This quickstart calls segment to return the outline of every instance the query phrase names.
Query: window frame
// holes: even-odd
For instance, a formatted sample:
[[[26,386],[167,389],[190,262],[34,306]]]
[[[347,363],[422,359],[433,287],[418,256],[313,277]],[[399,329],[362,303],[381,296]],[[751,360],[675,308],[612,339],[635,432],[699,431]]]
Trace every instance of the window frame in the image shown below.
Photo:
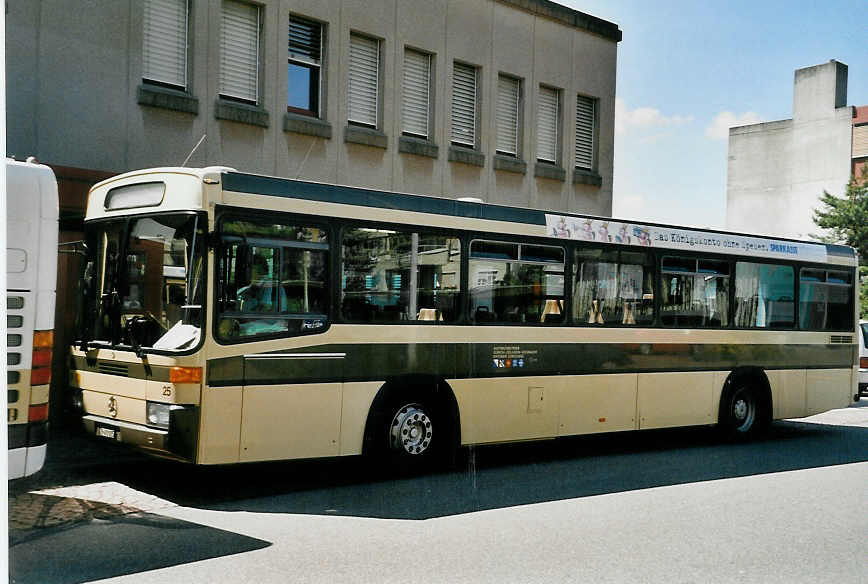
[[[523,112],[524,101],[523,96],[523,80],[516,76],[505,73],[498,73],[497,98],[497,102],[495,110],[495,153],[499,155],[513,157],[517,159],[521,159],[522,150],[521,146],[522,142]],[[501,110],[501,80],[515,83],[515,104],[514,153],[500,148],[501,134],[501,122],[503,118],[500,116]],[[509,120],[503,120],[505,123]]]
[[[405,45],[403,57],[401,107],[401,135],[432,141],[432,129],[434,125],[433,89],[435,57],[433,53],[414,48]],[[407,98],[407,70],[407,54],[413,54],[427,58],[426,71],[427,78],[425,83],[420,85],[425,87],[425,122],[426,128],[423,134],[407,130],[407,109],[408,105]]]
[[[733,256],[686,252],[674,249],[662,249],[657,251],[657,260],[655,300],[655,320],[658,328],[673,330],[734,330],[734,315],[735,263],[740,259],[744,260],[746,256]],[[662,291],[664,284],[663,278],[664,274],[688,274],[694,276],[702,274],[698,269],[698,262],[703,260],[727,264],[729,272],[725,276],[728,280],[727,298],[726,325],[710,326],[688,326],[664,324],[663,319],[664,315]],[[681,271],[664,271],[663,262],[664,258],[672,258],[684,260],[693,260],[695,267],[693,272]],[[724,277],[723,273],[717,276]]]
[[[262,100],[262,36],[264,22],[263,15],[263,6],[242,0],[223,0],[221,4],[221,28],[219,46],[220,54],[218,76],[218,95],[221,99],[258,106]],[[224,43],[225,25],[225,8],[227,3],[231,3],[248,6],[256,10],[255,41],[256,49],[254,67],[254,99],[225,93],[223,88],[225,67],[224,54],[225,47]]]
[[[383,76],[383,57],[384,53],[383,40],[374,36],[352,30],[350,30],[349,49],[347,61],[347,121],[348,125],[379,130],[382,124],[382,109],[381,105]],[[353,88],[353,38],[376,44],[376,54],[374,60],[376,67],[374,78],[374,93],[371,105],[373,106],[373,121],[353,119],[353,101],[354,97]],[[357,88],[355,98],[361,97]]]
[[[739,330],[778,331],[794,331],[799,330],[799,326],[798,275],[800,266],[791,262],[781,261],[769,258],[752,258],[748,256],[735,256],[732,261],[733,268],[732,299],[731,309],[732,311],[732,327],[727,327]],[[736,289],[738,277],[738,263],[783,267],[791,269],[793,273],[793,323],[791,327],[751,327],[739,326],[736,321],[737,303]]]
[[[469,149],[478,150],[480,141],[480,118],[481,106],[480,101],[481,67],[454,59],[452,74],[452,91],[450,103],[450,131],[449,140],[451,145]],[[456,139],[459,131],[456,126],[456,119],[457,107],[461,106],[455,99],[467,99],[469,92],[465,92],[463,96],[457,98],[456,89],[456,69],[463,69],[466,74],[472,69],[473,75],[472,108],[472,124],[467,126],[472,128],[472,140],[466,140]]]
[[[673,328],[662,325],[660,321],[660,279],[661,254],[647,248],[638,246],[610,244],[604,245],[596,245],[590,242],[578,243],[572,247],[570,258],[570,304],[569,308],[570,326],[585,328],[623,328],[630,329],[653,328]],[[581,251],[591,249],[618,253],[619,260],[618,265],[622,265],[620,261],[620,253],[640,253],[650,260],[650,264],[647,268],[651,276],[652,302],[652,311],[650,323],[645,324],[626,324],[616,321],[611,321],[600,324],[587,322],[574,313],[573,308],[576,291],[576,280],[579,276],[579,264],[577,256]]]
[[[558,88],[541,83],[538,87],[537,97],[536,150],[536,161],[547,164],[560,165],[562,158],[560,145],[562,133],[561,126],[563,94],[562,90]],[[544,92],[551,92],[554,97],[554,115],[550,121],[553,127],[548,129],[554,132],[552,145],[553,153],[553,158],[548,158],[541,156],[541,139],[543,128],[544,101],[543,96]]]
[[[290,12],[288,21],[287,38],[287,84],[289,83],[289,67],[293,66],[306,69],[312,72],[316,71],[316,80],[309,83],[317,85],[314,92],[312,86],[308,88],[309,99],[313,102],[313,108],[307,109],[289,104],[289,90],[287,85],[287,103],[286,107],[288,112],[324,120],[325,85],[326,81],[325,70],[327,35],[327,27],[325,23]],[[300,25],[312,25],[319,28],[319,60],[292,51],[292,29],[294,20]]]
[[[184,32],[182,63],[183,71],[183,83],[179,84],[174,81],[160,80],[158,75],[152,76],[148,75],[148,50],[146,26],[148,18],[148,6],[154,0],[146,0],[142,5],[142,64],[141,79],[143,84],[171,89],[190,94],[190,78],[191,32],[191,0],[180,0],[184,5],[184,15],[185,21],[183,27],[178,28]]]
[[[513,238],[501,233],[467,232],[466,255],[466,266],[467,274],[465,314],[466,323],[472,326],[509,326],[532,327],[552,327],[573,326],[569,304],[572,298],[571,271],[572,267],[571,256],[572,247],[566,243],[554,242],[548,239],[539,239],[530,237],[518,238]],[[558,321],[547,322],[543,321],[492,321],[488,322],[476,321],[471,314],[471,306],[472,298],[470,280],[471,263],[474,259],[472,255],[472,245],[476,242],[506,244],[516,246],[516,258],[501,260],[517,264],[544,266],[561,265],[564,269],[560,273],[564,278],[562,300],[564,304],[560,307],[562,318]],[[560,250],[563,254],[563,263],[528,260],[522,259],[522,246],[543,247]],[[489,258],[474,258],[481,261],[485,261]],[[490,258],[495,261],[499,258]]]
[[[215,225],[216,243],[213,249],[215,256],[214,262],[212,292],[208,296],[212,305],[212,322],[211,333],[214,341],[220,345],[230,346],[276,339],[284,339],[326,333],[335,321],[333,300],[334,296],[334,231],[329,222],[315,216],[293,213],[285,213],[255,209],[244,209],[232,206],[220,206],[215,209]],[[220,271],[221,251],[225,249],[223,227],[226,222],[233,220],[270,223],[278,223],[289,226],[293,225],[319,229],[325,233],[327,238],[326,249],[325,273],[327,278],[325,295],[326,308],[324,312],[326,319],[324,326],[312,330],[285,331],[256,335],[232,340],[221,336],[219,330],[221,312],[219,312],[220,293],[225,284],[219,281]],[[298,246],[285,245],[280,248],[298,248]]]
[[[337,239],[335,241],[340,250],[333,256],[334,268],[332,276],[336,284],[333,288],[332,306],[334,309],[331,321],[343,324],[405,326],[413,325],[434,326],[445,326],[467,324],[465,307],[467,295],[467,276],[465,272],[467,247],[465,241],[466,231],[437,227],[433,227],[411,224],[398,224],[374,221],[333,221],[337,226],[335,230]],[[346,231],[355,229],[375,229],[409,233],[424,233],[428,235],[439,235],[458,240],[460,257],[458,269],[459,289],[456,300],[457,319],[451,321],[438,321],[411,319],[392,321],[369,321],[345,318],[342,310],[343,296],[343,244]]]
[[[596,172],[598,164],[599,136],[599,109],[600,99],[592,96],[577,94],[576,99],[573,153],[574,161],[573,165],[576,170],[587,172]],[[590,123],[580,127],[580,107],[583,100],[591,106]],[[579,155],[580,137],[590,142],[587,146],[589,150],[587,157],[583,156],[582,161],[589,159],[588,165],[579,163]]]
[[[826,264],[819,265],[802,263],[797,266],[796,278],[797,282],[796,306],[796,330],[829,333],[842,333],[853,332],[858,324],[858,319],[855,314],[854,306],[858,289],[859,275],[851,266],[838,266]],[[801,274],[805,270],[823,271],[828,279],[828,272],[844,272],[850,276],[850,282],[846,284],[831,283],[832,286],[849,288],[849,294],[846,313],[850,315],[852,328],[802,328],[802,301],[803,291]],[[830,285],[824,279],[823,284]]]

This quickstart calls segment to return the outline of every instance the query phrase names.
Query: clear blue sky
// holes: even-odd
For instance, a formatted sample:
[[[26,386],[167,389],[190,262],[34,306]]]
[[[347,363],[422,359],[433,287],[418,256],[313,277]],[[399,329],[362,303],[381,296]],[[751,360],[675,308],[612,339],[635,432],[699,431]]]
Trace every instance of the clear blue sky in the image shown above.
[[[624,35],[618,48],[617,103],[615,147],[614,216],[697,226],[725,227],[727,138],[726,126],[791,118],[794,70],[835,59],[849,66],[848,105],[868,105],[868,4],[863,0],[844,0],[776,2],[734,0],[726,2],[615,0],[556,0],[561,4],[618,24]]]

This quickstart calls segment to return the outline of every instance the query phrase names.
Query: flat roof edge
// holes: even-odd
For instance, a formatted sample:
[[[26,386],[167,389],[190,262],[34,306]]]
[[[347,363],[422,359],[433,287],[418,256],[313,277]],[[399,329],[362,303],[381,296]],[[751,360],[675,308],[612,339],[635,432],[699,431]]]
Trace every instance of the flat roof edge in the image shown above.
[[[497,0],[497,1],[539,16],[547,17],[580,30],[586,31],[603,37],[619,43],[622,39],[622,33],[617,24],[599,18],[567,7],[549,0]]]

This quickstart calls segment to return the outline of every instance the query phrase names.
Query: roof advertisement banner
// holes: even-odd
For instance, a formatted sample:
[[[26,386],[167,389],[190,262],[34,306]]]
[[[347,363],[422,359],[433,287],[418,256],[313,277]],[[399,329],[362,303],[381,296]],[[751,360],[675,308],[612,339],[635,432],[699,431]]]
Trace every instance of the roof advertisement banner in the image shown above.
[[[671,227],[651,226],[640,224],[568,216],[546,213],[546,231],[548,236],[590,242],[650,247],[685,251],[718,253],[761,258],[808,261],[822,263],[827,261],[826,245],[806,242],[800,242],[702,231]]]

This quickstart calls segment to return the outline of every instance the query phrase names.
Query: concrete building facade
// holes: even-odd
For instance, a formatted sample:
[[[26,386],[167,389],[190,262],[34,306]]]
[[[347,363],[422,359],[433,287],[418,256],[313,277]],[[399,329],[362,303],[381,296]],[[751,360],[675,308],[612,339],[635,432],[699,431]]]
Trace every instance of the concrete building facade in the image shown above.
[[[263,0],[253,3],[224,0],[69,1],[63,0],[10,0],[7,7],[8,152],[19,157],[34,155],[41,161],[67,170],[60,175],[97,176],[145,167],[182,164],[202,136],[206,138],[186,164],[190,166],[220,164],[255,173],[445,197],[478,196],[487,202],[604,214],[611,213],[616,59],[621,32],[616,25],[544,0]],[[173,4],[184,12],[186,30],[181,32],[183,71],[167,84],[153,55],[154,28]],[[419,56],[427,60],[426,135],[406,132],[408,61]],[[360,123],[352,101],[359,57],[358,48],[374,50],[373,66],[373,115]],[[455,140],[456,71],[473,73],[472,120],[475,131],[472,140]],[[233,63],[227,44],[238,10],[255,16],[247,39],[253,42],[252,62]],[[294,60],[306,68],[314,60],[319,82],[312,112],[291,106],[296,90]],[[517,92],[515,147],[499,152],[505,82]],[[577,107],[591,105],[592,161],[576,163]],[[293,55],[292,33],[307,26],[317,26],[317,55]],[[239,99],[230,79],[233,67],[254,80],[251,91]],[[539,116],[554,116],[554,150],[541,122]],[[553,95],[556,102],[554,114],[545,109]],[[538,152],[547,139],[545,158]]]
[[[792,119],[749,125],[730,129],[728,151],[726,228],[731,230],[805,239],[819,231],[811,218],[824,190],[837,195],[842,195],[851,176],[853,151],[854,109],[846,105],[848,68],[845,64],[833,60],[827,63],[797,70],[795,74]]]

